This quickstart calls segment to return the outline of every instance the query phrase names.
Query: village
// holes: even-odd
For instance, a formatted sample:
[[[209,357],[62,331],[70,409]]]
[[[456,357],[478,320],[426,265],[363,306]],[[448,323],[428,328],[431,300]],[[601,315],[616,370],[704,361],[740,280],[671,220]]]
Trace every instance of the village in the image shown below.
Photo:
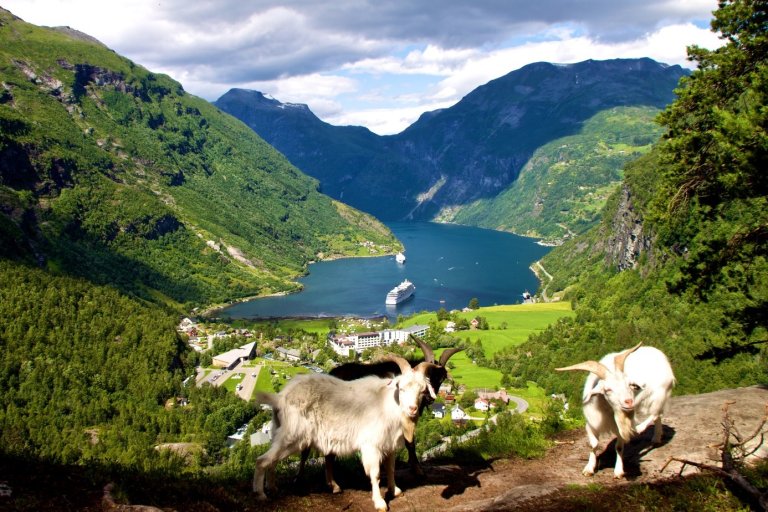
[[[295,375],[312,372],[321,373],[343,362],[359,359],[362,354],[370,355],[373,351],[385,348],[402,351],[412,335],[422,338],[427,335],[430,325],[416,324],[408,327],[375,329],[380,326],[369,320],[344,320],[336,330],[329,330],[324,340],[319,338],[311,347],[283,334],[269,339],[261,332],[244,328],[229,328],[184,317],[177,330],[186,337],[191,348],[200,354],[202,363],[185,383],[190,384],[193,377],[196,386],[210,385],[225,388],[244,400],[250,401],[256,391],[277,391]],[[524,399],[508,395],[504,388],[475,389],[468,393],[465,385],[457,385],[450,379],[442,383],[437,393],[438,397],[429,407],[430,417],[436,420],[448,418],[458,428],[487,421],[496,410],[507,410],[510,402],[517,412],[525,412],[529,405]],[[249,441],[252,446],[270,443],[269,421],[250,433]],[[228,445],[233,446],[247,435],[247,423],[228,437]],[[456,331],[456,322],[448,321],[442,328],[447,334]],[[470,329],[477,329],[482,321],[473,318],[468,324]],[[221,346],[228,349],[218,351]]]

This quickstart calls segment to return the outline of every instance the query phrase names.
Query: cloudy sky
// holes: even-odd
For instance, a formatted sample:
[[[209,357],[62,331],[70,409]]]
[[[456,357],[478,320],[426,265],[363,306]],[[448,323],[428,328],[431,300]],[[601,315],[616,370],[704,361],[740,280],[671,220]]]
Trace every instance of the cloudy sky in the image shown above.
[[[572,63],[590,59],[649,57],[664,63],[692,66],[686,59],[686,46],[694,44],[712,49],[721,43],[708,27],[718,0],[337,0],[324,2],[316,0],[0,0],[0,5],[31,24],[50,26],[68,26],[94,36],[112,49],[154,72],[166,73],[183,84],[186,91],[212,101],[234,86],[262,91],[283,102],[306,103],[321,119],[336,125],[363,125],[380,134],[398,133],[415,121],[422,112],[451,106],[476,87],[532,62]]]

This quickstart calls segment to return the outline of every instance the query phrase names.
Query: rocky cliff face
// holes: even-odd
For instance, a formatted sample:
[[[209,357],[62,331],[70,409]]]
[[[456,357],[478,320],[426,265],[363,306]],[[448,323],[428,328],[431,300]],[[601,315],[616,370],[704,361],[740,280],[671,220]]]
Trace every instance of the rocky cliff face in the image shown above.
[[[620,200],[616,211],[611,221],[610,235],[605,243],[606,263],[620,270],[632,269],[636,267],[640,258],[643,253],[650,254],[652,246],[652,236],[645,232],[642,215],[634,207],[631,192],[627,186],[623,185],[620,191]]]

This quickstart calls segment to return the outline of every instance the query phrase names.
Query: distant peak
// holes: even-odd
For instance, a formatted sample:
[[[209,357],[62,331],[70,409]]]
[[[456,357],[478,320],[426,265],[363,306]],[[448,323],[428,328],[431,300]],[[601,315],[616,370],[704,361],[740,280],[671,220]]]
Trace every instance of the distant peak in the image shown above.
[[[239,88],[232,88],[217,101],[229,99],[238,99],[242,101],[247,101],[252,104],[266,105],[281,109],[289,108],[309,111],[308,105],[301,103],[283,103],[278,100],[268,93],[263,93],[259,91]]]

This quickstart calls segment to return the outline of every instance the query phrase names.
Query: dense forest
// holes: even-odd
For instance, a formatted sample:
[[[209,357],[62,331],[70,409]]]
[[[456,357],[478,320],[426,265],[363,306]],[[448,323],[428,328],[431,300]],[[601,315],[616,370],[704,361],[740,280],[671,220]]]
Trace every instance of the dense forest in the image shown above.
[[[716,12],[711,26],[726,42],[717,51],[691,47],[688,54],[699,68],[679,84],[678,99],[658,117],[666,131],[659,145],[626,168],[623,188],[611,197],[598,227],[546,255],[542,263],[554,277],[548,291],[563,290],[577,312],[574,320],[564,320],[519,348],[496,354],[493,364],[504,371],[532,380],[551,390],[566,390],[577,396],[583,376],[555,374],[553,368],[593,358],[643,342],[660,348],[668,354],[678,379],[677,393],[691,393],[768,382],[768,174],[768,107],[768,14],[762,1],[726,1]]]

